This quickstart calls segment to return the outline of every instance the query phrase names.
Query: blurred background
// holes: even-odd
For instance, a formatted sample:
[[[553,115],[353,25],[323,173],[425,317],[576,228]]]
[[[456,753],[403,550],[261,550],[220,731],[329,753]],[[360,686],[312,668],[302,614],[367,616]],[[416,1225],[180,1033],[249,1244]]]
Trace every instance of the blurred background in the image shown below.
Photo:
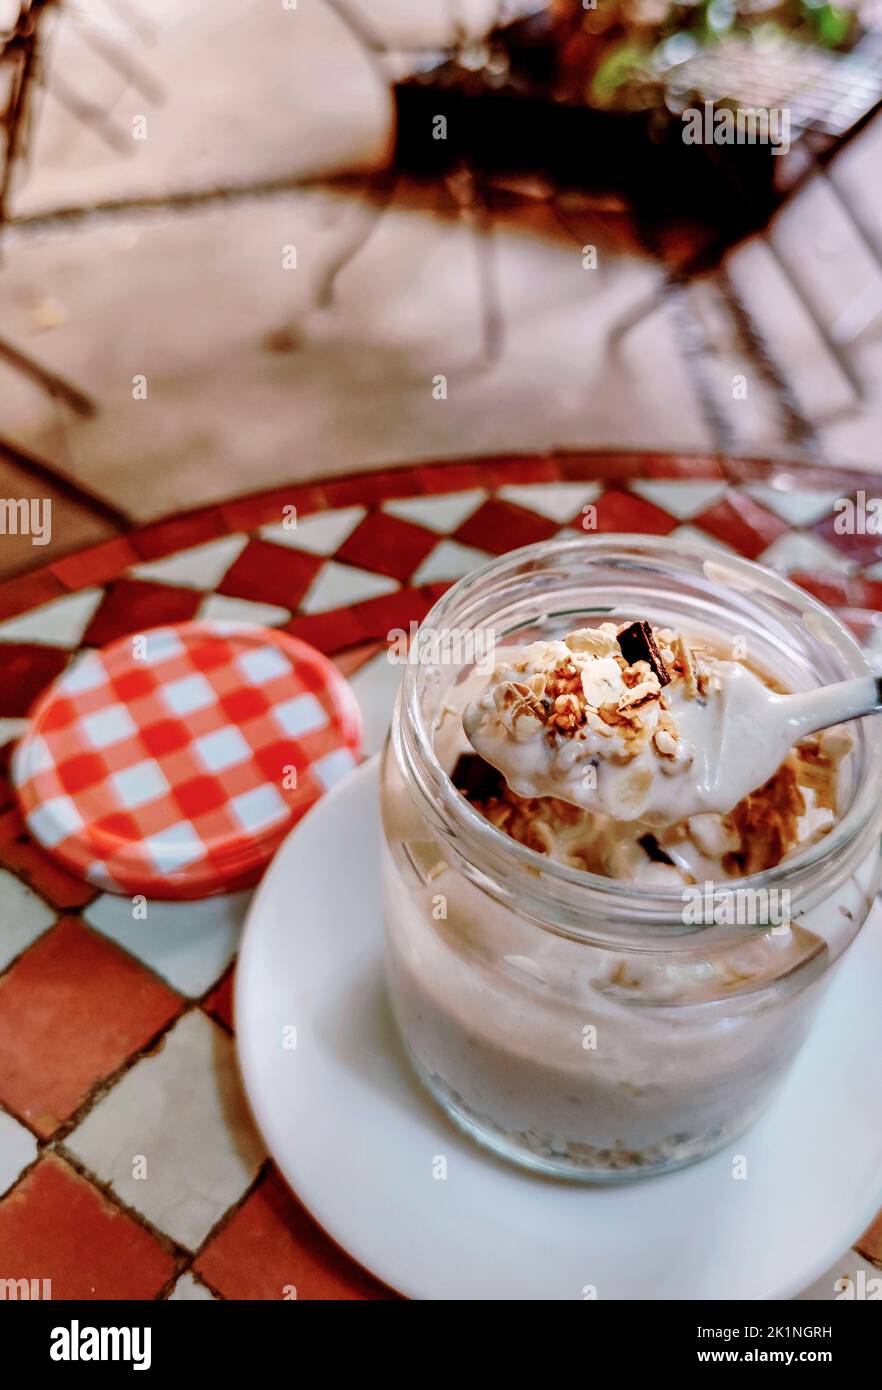
[[[0,266],[0,494],[53,498],[51,545],[7,535],[0,553],[0,579],[159,516],[279,485],[422,459],[571,446],[715,452],[875,467],[882,416],[882,123],[882,6],[770,0],[610,0],[499,4],[479,0],[31,0],[0,0],[0,103],[4,104]],[[682,111],[705,100],[788,111],[790,152],[763,146],[684,146]]]

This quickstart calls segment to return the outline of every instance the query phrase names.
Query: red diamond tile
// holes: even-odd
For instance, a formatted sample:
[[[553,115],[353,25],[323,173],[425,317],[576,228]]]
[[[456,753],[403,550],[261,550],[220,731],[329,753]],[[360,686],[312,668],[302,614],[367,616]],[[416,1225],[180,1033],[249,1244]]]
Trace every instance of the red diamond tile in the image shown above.
[[[69,911],[86,905],[98,894],[95,888],[69,873],[34,842],[27,831],[17,805],[0,815],[0,864],[16,875],[60,911]]]
[[[119,537],[55,561],[50,568],[67,590],[73,591],[105,583],[121,574],[123,570],[138,562],[140,558],[127,537]]]
[[[838,513],[823,520],[811,528],[841,553],[866,568],[882,559],[882,535],[839,534],[834,528],[836,524],[842,525],[844,514]]]
[[[221,512],[230,531],[252,531],[260,526],[281,523],[287,514],[285,508],[294,506],[298,517],[324,510],[327,506],[324,489],[316,484],[276,489],[256,496],[236,499],[222,506]]]
[[[387,641],[390,631],[397,629],[408,631],[411,622],[420,623],[432,605],[428,595],[422,591],[406,589],[364,601],[354,606],[352,611],[358,619],[363,640]]]
[[[202,1251],[194,1265],[195,1272],[227,1298],[246,1300],[283,1300],[294,1286],[298,1300],[331,1300],[384,1299],[392,1295],[328,1240],[272,1169],[212,1242]]]
[[[50,1280],[52,1300],[140,1300],[154,1298],[173,1275],[175,1258],[156,1238],[103,1196],[91,1183],[55,1154],[46,1154],[0,1203],[0,1264],[6,1277]]]
[[[17,718],[25,716],[38,694],[67,666],[71,652],[35,644],[17,643],[0,643],[0,717]]]
[[[248,600],[278,605],[294,610],[324,562],[322,558],[260,540],[251,540],[224,577],[218,591],[223,594]]]
[[[582,527],[582,518],[577,518],[572,524],[575,529],[586,534],[615,532],[666,535],[678,525],[677,520],[652,503],[634,494],[613,488],[603,493],[595,503],[596,525],[589,531]]]
[[[201,1006],[205,1011],[232,1032],[233,1028],[233,995],[235,966],[230,968],[220,981],[203,1000]]]
[[[284,630],[302,639],[326,654],[331,655],[362,642],[366,635],[354,607],[300,616],[284,626]]]
[[[35,942],[0,980],[0,1099],[42,1136],[49,1137],[78,1107],[92,1089],[168,1023],[182,1005],[179,996],[158,981],[139,964],[73,918],[63,919]]]
[[[42,569],[35,572],[25,574],[0,584],[0,621],[10,618],[64,595],[66,590],[59,579],[49,569]]]
[[[815,575],[800,571],[791,571],[788,577],[823,602],[834,608],[848,604],[850,600],[850,587],[848,579],[840,575]]]
[[[404,583],[438,541],[438,535],[423,527],[385,513],[370,513],[353,531],[336,554],[336,559],[375,573],[387,575]]]
[[[204,595],[196,591],[132,579],[122,578],[113,583],[95,614],[83,638],[83,645],[99,647],[130,633],[139,633],[158,626],[188,620],[194,616]]]
[[[509,502],[493,498],[487,501],[463,523],[453,537],[462,544],[485,550],[493,554],[498,554],[549,538],[559,529],[556,523]]]
[[[218,507],[210,507],[139,527],[129,533],[128,539],[134,548],[144,560],[157,559],[194,546],[212,541],[226,535],[229,531]]]
[[[882,581],[865,579],[857,577],[851,581],[849,593],[850,602],[856,606],[868,608],[882,612]]]
[[[693,524],[730,545],[745,557],[754,560],[776,539],[790,529],[787,523],[762,507],[745,493],[729,493],[712,507],[694,519]]]

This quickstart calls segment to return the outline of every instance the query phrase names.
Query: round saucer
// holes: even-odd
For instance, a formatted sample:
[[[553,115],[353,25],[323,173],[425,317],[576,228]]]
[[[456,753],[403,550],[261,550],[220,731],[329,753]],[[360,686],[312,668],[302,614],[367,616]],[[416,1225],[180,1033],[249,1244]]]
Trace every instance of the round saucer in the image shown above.
[[[238,964],[235,1001],[239,1054],[247,1093],[263,1136],[283,1175],[323,1228],[369,1270],[401,1293],[421,1299],[747,1299],[791,1297],[822,1274],[867,1226],[882,1201],[882,1111],[878,1090],[879,999],[882,995],[882,915],[878,906],[832,981],[812,1033],[776,1100],[754,1127],[724,1150],[686,1170],[618,1186],[589,1187],[529,1175],[496,1159],[459,1132],[416,1082],[402,1050],[385,997],[380,897],[377,763],[374,759],[326,795],[286,839],[258,890],[247,924]],[[737,1178],[736,1154],[746,1158],[746,1179]]]

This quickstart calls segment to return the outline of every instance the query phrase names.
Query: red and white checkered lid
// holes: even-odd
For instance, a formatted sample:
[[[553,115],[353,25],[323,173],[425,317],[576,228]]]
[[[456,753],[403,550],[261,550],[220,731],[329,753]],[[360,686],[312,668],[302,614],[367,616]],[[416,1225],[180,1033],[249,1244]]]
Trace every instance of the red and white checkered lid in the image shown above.
[[[82,657],[49,687],[32,710],[30,726],[14,754],[12,774],[29,830],[42,845],[74,872],[108,891],[168,898],[194,898],[248,886],[257,880],[284,835],[328,787],[356,765],[361,735],[360,713],[352,691],[332,663],[305,642],[280,632],[244,624],[189,622],[127,637]]]

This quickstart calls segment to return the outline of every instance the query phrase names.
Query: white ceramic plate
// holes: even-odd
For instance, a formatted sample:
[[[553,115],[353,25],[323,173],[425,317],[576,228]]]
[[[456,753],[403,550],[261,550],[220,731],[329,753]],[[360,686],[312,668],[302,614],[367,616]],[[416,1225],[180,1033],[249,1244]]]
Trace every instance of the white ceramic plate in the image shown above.
[[[283,1175],[327,1232],[367,1268],[403,1294],[425,1299],[583,1299],[594,1289],[599,1299],[780,1298],[792,1296],[823,1273],[869,1223],[882,1201],[882,1123],[878,1055],[882,978],[882,920],[877,910],[841,966],[808,1042],[773,1106],[756,1126],[727,1150],[685,1171],[614,1187],[588,1187],[538,1178],[502,1164],[460,1133],[414,1080],[402,1053],[384,995],[378,853],[377,764],[367,764],[320,802],[283,843],[255,898],[242,943],[235,988],[238,1046],[245,1083],[258,1124]],[[747,1156],[747,1180],[732,1178],[734,1153]],[[433,1176],[438,1155],[447,1158],[446,1180]],[[285,1029],[296,1028],[296,1048],[285,1047]]]

